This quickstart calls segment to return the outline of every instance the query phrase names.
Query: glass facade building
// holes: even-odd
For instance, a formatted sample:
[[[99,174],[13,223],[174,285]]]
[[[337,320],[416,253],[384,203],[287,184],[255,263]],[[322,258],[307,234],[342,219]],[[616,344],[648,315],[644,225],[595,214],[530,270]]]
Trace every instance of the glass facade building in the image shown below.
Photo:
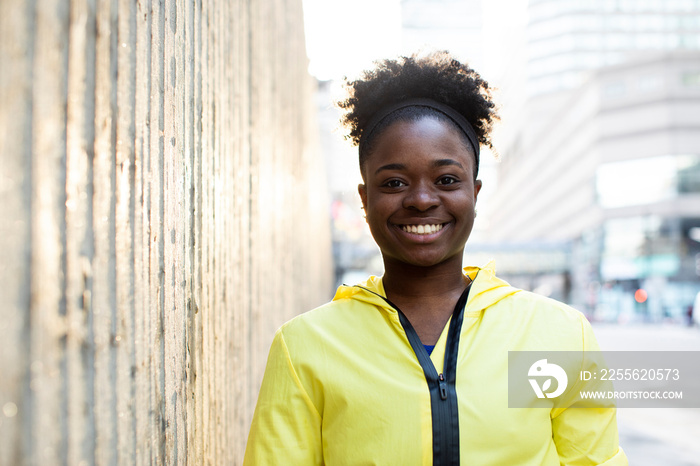
[[[521,245],[526,252],[536,245],[553,245],[551,253],[564,253],[567,260],[564,270],[517,268],[504,275],[518,286],[545,291],[576,306],[595,320],[684,320],[700,288],[700,0],[599,0],[530,0],[528,10],[526,58],[520,72],[510,69],[521,80],[512,84],[512,92],[523,92],[522,100],[508,95],[510,88],[502,90],[511,108],[495,139],[503,160],[498,167],[498,187],[489,202],[489,238],[493,245]],[[499,246],[506,253],[510,246]]]
[[[586,76],[585,71],[622,63],[634,56],[652,51],[700,50],[700,0],[531,0],[529,4],[527,91],[532,95],[573,88],[582,84]]]

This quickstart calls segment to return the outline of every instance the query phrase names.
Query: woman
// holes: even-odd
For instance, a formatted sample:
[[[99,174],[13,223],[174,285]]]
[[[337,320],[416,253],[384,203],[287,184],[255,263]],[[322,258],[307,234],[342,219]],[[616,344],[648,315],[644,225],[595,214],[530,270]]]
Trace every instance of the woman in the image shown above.
[[[274,338],[249,437],[244,464],[266,465],[355,464],[400,465],[489,465],[628,464],[619,447],[614,409],[570,409],[552,404],[550,409],[508,408],[508,351],[598,349],[589,325],[580,313],[562,304],[509,286],[494,276],[493,266],[462,268],[463,251],[476,217],[475,206],[482,181],[477,180],[480,144],[490,146],[489,132],[496,115],[487,84],[472,70],[444,53],[379,62],[377,68],[348,84],[349,98],[341,103],[352,140],[358,144],[363,184],[358,188],[370,230],[381,251],[385,269],[383,278],[371,277],[361,285],[340,287],[332,302],[285,323]]]

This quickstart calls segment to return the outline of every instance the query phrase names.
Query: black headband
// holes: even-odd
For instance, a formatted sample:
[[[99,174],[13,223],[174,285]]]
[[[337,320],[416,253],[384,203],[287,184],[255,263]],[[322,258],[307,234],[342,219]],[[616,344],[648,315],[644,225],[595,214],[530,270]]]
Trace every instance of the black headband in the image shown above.
[[[451,119],[463,132],[467,137],[473,148],[475,153],[476,163],[476,169],[478,172],[480,148],[477,136],[473,128],[464,116],[449,106],[428,98],[414,98],[399,102],[381,109],[373,115],[364,129],[359,144],[359,153],[363,154],[364,147],[378,124],[392,113],[403,108],[417,106],[432,108],[442,113]]]

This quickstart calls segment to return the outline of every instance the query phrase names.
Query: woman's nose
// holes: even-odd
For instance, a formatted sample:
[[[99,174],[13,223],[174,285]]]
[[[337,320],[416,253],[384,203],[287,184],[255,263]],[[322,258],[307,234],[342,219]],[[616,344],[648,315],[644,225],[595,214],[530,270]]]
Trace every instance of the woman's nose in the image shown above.
[[[439,198],[433,188],[422,183],[412,186],[408,191],[407,191],[403,201],[404,208],[412,208],[421,211],[425,211],[431,208],[436,207],[439,203]]]

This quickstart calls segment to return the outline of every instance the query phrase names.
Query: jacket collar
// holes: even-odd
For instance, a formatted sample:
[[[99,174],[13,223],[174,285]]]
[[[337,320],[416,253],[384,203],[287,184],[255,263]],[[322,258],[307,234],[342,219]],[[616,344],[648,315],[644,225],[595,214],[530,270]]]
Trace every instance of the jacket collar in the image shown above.
[[[463,274],[473,280],[472,286],[466,306],[467,312],[478,312],[491,306],[505,298],[520,291],[495,276],[495,262],[491,261],[483,267],[474,267],[468,266],[463,269]],[[343,285],[338,288],[333,300],[354,299],[386,309],[390,312],[397,312],[382,298],[386,296],[381,277],[371,276],[366,280],[353,286]]]

